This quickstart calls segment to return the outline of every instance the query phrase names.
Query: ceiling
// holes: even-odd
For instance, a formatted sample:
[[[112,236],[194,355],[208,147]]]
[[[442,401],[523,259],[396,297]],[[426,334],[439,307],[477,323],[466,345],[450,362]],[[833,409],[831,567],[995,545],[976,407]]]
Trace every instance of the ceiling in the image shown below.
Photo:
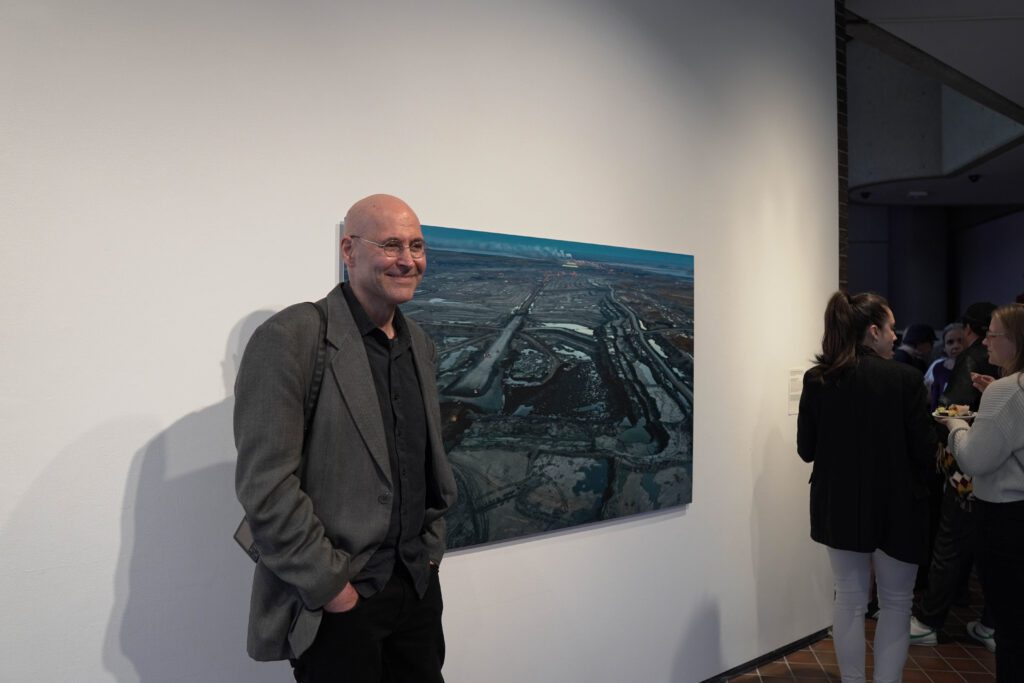
[[[960,90],[989,107],[1024,124],[1024,4],[1017,0],[847,0],[845,8],[856,16],[847,21],[852,40],[858,40],[858,30],[876,27],[900,40],[892,41],[901,59],[916,67],[942,71],[940,79],[949,84],[959,80]],[[1024,205],[1024,137],[1019,144],[1009,145],[946,176],[876,183],[850,188],[851,202],[873,204],[958,205]],[[917,61],[902,41],[933,57],[921,56]],[[909,198],[909,192],[928,194],[924,197]],[[870,24],[858,26],[856,17],[865,19]]]

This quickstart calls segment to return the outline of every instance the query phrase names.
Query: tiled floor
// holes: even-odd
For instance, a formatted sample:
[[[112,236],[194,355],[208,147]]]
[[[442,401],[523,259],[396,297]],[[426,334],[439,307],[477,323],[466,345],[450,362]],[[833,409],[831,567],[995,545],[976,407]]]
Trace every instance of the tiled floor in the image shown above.
[[[911,645],[902,680],[907,683],[983,683],[995,683],[995,658],[984,646],[967,635],[965,628],[967,622],[979,618],[981,606],[981,597],[976,581],[972,581],[969,607],[954,607],[948,618],[938,646]],[[729,680],[750,683],[756,681],[792,681],[797,680],[840,681],[832,639],[828,637],[771,663],[762,665],[753,671],[736,676]],[[870,682],[872,673],[871,643],[876,622],[867,618],[865,627],[867,643],[866,677]]]

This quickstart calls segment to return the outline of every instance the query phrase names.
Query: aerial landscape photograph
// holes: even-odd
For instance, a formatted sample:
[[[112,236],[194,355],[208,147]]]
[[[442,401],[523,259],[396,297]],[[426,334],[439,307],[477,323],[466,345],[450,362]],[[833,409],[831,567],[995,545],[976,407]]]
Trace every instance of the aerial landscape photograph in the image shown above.
[[[692,497],[694,286],[694,258],[687,255],[429,226],[423,226],[429,261],[428,273],[414,299],[402,309],[420,324],[438,345],[437,372],[445,442],[459,488],[459,501],[447,515],[449,547],[456,549],[688,504]]]

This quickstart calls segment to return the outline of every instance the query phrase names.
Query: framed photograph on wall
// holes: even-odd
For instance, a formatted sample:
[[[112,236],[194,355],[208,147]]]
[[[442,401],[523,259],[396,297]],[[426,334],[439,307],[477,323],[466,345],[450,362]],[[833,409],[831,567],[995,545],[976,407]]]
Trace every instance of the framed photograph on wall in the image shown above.
[[[450,548],[471,546],[686,504],[692,499],[694,284],[694,258],[687,255],[429,226],[423,227],[428,247],[429,273],[415,299],[402,309],[421,324],[438,345],[437,371],[445,442],[459,487],[459,501],[447,516]]]

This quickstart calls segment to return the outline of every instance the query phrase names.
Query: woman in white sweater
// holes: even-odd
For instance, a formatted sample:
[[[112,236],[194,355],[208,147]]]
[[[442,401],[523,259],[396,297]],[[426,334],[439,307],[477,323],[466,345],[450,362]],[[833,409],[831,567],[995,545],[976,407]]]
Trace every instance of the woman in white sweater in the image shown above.
[[[985,387],[973,427],[958,419],[943,419],[950,431],[948,446],[963,471],[973,476],[979,532],[979,568],[987,601],[991,605],[995,623],[997,678],[999,682],[1024,681],[1024,304],[1012,304],[995,310],[984,344],[988,350],[990,362],[1003,369],[1002,377]]]

